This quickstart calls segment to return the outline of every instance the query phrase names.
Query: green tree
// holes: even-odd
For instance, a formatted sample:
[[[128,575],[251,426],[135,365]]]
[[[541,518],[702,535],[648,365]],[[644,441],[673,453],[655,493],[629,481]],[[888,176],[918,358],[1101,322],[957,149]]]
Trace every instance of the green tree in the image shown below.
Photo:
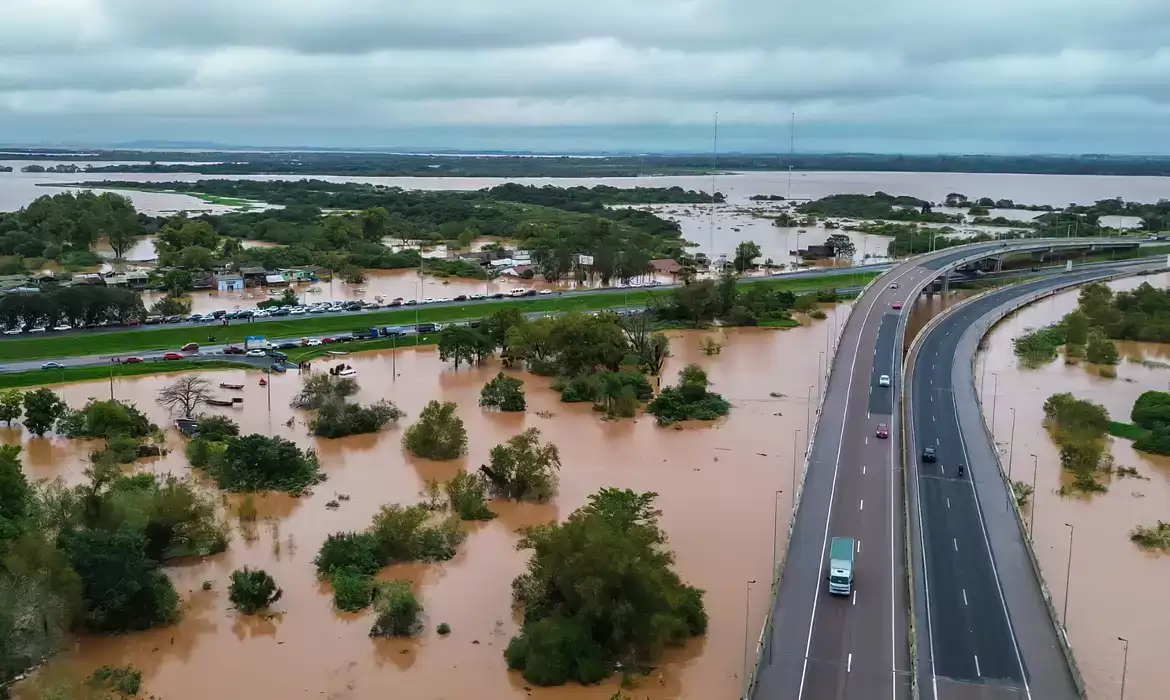
[[[470,473],[465,470],[460,470],[457,475],[444,485],[445,491],[452,509],[462,520],[489,520],[494,518],[495,514],[488,508],[485,498],[486,485],[481,475]]]
[[[377,432],[389,422],[396,421],[405,414],[388,400],[381,400],[367,406],[347,403],[340,400],[333,400],[323,404],[308,425],[311,434],[319,437],[336,438],[351,435]]]
[[[1090,329],[1088,317],[1082,312],[1078,310],[1075,310],[1064,317],[1063,322],[1065,333],[1065,339],[1068,344],[1073,344],[1083,346],[1088,342]]]
[[[1114,365],[1118,364],[1119,360],[1117,349],[1113,342],[1109,340],[1099,333],[1094,332],[1089,334],[1088,344],[1086,348],[1086,359],[1093,364],[1110,365]]]
[[[359,384],[353,378],[336,376],[326,373],[313,373],[303,377],[302,389],[290,402],[290,407],[309,410],[316,410],[328,403],[335,401],[342,401],[346,398],[355,395],[359,390]]]
[[[852,259],[856,252],[856,248],[851,238],[844,234],[832,234],[827,237],[825,244],[832,248],[835,258],[840,259]]]
[[[163,285],[169,297],[179,297],[192,287],[193,281],[193,276],[189,271],[185,270],[172,269],[164,273],[162,280]]]
[[[1148,430],[1154,430],[1170,426],[1170,392],[1153,390],[1143,392],[1134,403],[1130,417],[1132,422]]]
[[[208,441],[223,442],[240,434],[240,427],[230,417],[212,414],[199,416],[196,420],[196,426],[199,437]]]
[[[151,315],[165,316],[184,315],[191,313],[192,303],[190,299],[181,297],[168,296],[155,302],[150,308]]]
[[[136,241],[138,236],[144,233],[142,225],[138,218],[137,213],[129,198],[115,193],[103,193],[99,198],[105,198],[108,203],[108,218],[104,223],[108,242],[115,255],[115,259],[122,259],[127,251],[131,249]]]
[[[486,383],[482,389],[479,401],[481,407],[495,408],[507,412],[522,412],[526,410],[526,401],[523,388],[524,382],[519,379],[507,376],[503,372],[499,372],[496,377]]]
[[[113,532],[84,529],[68,533],[63,537],[63,545],[82,583],[84,602],[83,620],[87,629],[96,632],[113,633],[145,629],[174,623],[179,619],[178,596],[169,579],[145,553],[147,541],[144,534],[124,528]]]
[[[420,632],[421,624],[418,618],[423,609],[411,590],[411,585],[408,581],[394,580],[379,584],[375,594],[376,620],[369,633],[372,637],[394,636],[399,637],[411,636]]]
[[[18,389],[6,389],[0,393],[0,420],[4,420],[6,424],[10,426],[13,420],[17,419],[22,415],[23,409],[23,393]]]
[[[68,406],[51,390],[43,387],[24,394],[25,427],[33,434],[37,436],[42,436],[49,431]]]
[[[469,364],[480,361],[490,353],[489,342],[478,330],[463,326],[447,326],[440,331],[438,345],[440,360],[444,362],[453,361],[457,371],[461,362]]]
[[[543,502],[555,495],[557,483],[557,471],[562,467],[558,449],[553,443],[540,444],[539,439],[540,433],[537,428],[530,428],[504,443],[493,447],[490,453],[490,467],[482,468],[490,483],[489,488],[495,497],[521,501]]]
[[[272,576],[262,569],[253,569],[246,567],[233,571],[229,588],[229,599],[240,612],[250,615],[267,608],[282,597],[282,589],[278,588]]]
[[[760,247],[753,241],[743,241],[736,246],[733,264],[735,271],[741,274],[755,267],[755,261],[762,253]]]
[[[609,675],[617,662],[630,669],[644,668],[653,663],[663,647],[681,644],[689,637],[706,633],[707,621],[702,591],[682,583],[672,568],[674,555],[664,548],[665,536],[657,525],[660,512],[652,507],[656,494],[603,488],[563,523],[528,528],[518,547],[532,551],[526,571],[513,582],[514,602],[523,608],[524,622],[521,633],[510,641],[505,656],[510,668],[521,671],[529,682],[541,685],[556,685],[571,681],[594,683]]]
[[[403,439],[403,445],[409,452],[418,457],[439,460],[452,460],[464,455],[467,449],[467,434],[463,422],[456,413],[457,405],[453,402],[440,403],[432,399],[419,415],[419,420],[406,430]]]
[[[714,420],[729,413],[731,405],[720,395],[708,390],[709,383],[706,373],[697,365],[689,364],[680,373],[678,386],[664,388],[661,392],[647,407],[647,412],[655,416],[659,425],[668,425],[685,420]]]
[[[501,349],[502,355],[509,356],[508,333],[512,328],[524,323],[524,315],[517,307],[508,307],[496,312],[484,320],[480,331],[490,339],[495,346]]]
[[[278,437],[270,437],[258,434],[228,438],[221,458],[212,461],[206,469],[221,488],[237,491],[280,490],[298,494],[319,480],[319,466],[316,454],[312,449],[304,453],[296,444]]]
[[[1,445],[0,450],[0,555],[5,554],[7,542],[17,537],[23,530],[25,518],[29,513],[32,490],[23,474],[19,454],[22,448],[18,445]]]
[[[671,357],[669,339],[664,333],[654,333],[650,338],[644,358],[644,365],[649,373],[656,377],[660,375],[666,359]]]

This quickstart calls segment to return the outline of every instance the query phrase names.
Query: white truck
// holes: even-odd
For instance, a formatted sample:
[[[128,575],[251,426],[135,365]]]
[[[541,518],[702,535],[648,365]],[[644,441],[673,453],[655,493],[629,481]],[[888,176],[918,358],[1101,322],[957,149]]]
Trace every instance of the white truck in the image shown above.
[[[831,594],[844,595],[850,595],[853,587],[854,569],[855,539],[848,537],[834,537],[831,542],[829,560],[828,589]]]

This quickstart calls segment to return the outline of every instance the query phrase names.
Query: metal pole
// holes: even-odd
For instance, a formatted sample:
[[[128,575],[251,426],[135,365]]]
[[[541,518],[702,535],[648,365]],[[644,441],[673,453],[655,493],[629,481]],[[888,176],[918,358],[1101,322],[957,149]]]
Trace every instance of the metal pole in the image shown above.
[[[991,421],[991,430],[994,440],[996,408],[998,387],[998,373],[992,373],[994,378],[993,393],[993,401]]]
[[[1116,638],[1124,643],[1123,670],[1120,700],[1124,700],[1127,670],[1128,656],[1128,648],[1129,640],[1121,637]]]
[[[987,351],[984,351],[983,356],[983,366],[981,372],[981,378],[979,396],[982,401],[985,396],[985,381],[987,366],[988,355]]]
[[[1073,545],[1073,538],[1075,530],[1073,524],[1065,523],[1069,530],[1069,548],[1067,560],[1066,577],[1066,581],[1063,608],[1062,617],[1062,623],[1065,631],[1067,634],[1067,613],[1071,571],[1071,560]]]
[[[114,398],[114,392],[113,371],[114,363],[112,357],[109,361],[109,365],[110,371],[109,377],[110,399],[113,400]]]
[[[1012,406],[1009,410],[1012,412],[1012,425],[1009,446],[1009,466],[1008,479],[1010,485],[1012,470],[1012,465],[1014,450],[1014,433],[1016,421],[1016,409]]]
[[[793,453],[793,465],[791,479],[790,500],[791,502],[790,509],[794,514],[796,489],[797,455],[797,446],[799,442],[799,438],[801,430],[796,428],[794,432]]]
[[[751,586],[757,581],[749,579],[746,583],[745,606],[745,638],[742,669],[743,671],[744,684],[743,697],[746,697],[748,690],[748,668],[747,664],[748,652],[750,641],[750,594]]]
[[[1038,460],[1036,455],[1032,454],[1034,461],[1034,470],[1032,498],[1032,506],[1030,510],[1029,536],[1032,541],[1034,541],[1034,518],[1037,505],[1036,490],[1038,466]]]
[[[819,353],[818,366],[818,397],[823,396],[823,381],[824,369],[822,368],[824,361],[824,353],[823,351]]]
[[[806,412],[806,424],[805,435],[811,435],[811,412],[812,392],[815,386],[810,385],[807,393]]]
[[[774,521],[773,544],[773,586],[775,586],[778,580],[778,539],[779,517],[778,513],[779,495],[782,494],[782,490],[776,490],[774,493]]]

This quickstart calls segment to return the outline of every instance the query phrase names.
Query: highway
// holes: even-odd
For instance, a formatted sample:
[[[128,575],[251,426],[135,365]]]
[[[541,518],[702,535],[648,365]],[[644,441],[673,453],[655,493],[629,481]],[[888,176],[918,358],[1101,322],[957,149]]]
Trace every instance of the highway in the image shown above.
[[[906,316],[892,306],[897,301],[907,307],[923,287],[943,270],[973,256],[998,254],[1006,248],[1038,244],[1036,240],[983,243],[921,256],[894,266],[858,299],[838,341],[792,529],[757,672],[750,680],[752,697],[772,699],[841,699],[876,700],[911,697],[909,615],[911,605],[905,576],[902,461],[899,453],[901,344]],[[824,581],[829,540],[838,535],[857,539],[855,592],[847,598],[829,595]],[[891,439],[876,438],[877,424],[887,424]],[[891,387],[879,387],[877,378],[884,373],[891,377]]]
[[[971,361],[983,327],[977,321],[1007,303],[1045,289],[1105,277],[1117,270],[1094,269],[1035,280],[991,292],[954,310],[929,328],[906,365],[911,372],[907,458],[910,467],[911,521],[919,663],[919,696],[932,700],[983,698],[1058,700],[1079,697],[1028,555],[989,439],[984,429],[972,378]],[[937,462],[922,462],[922,449],[929,446],[937,451]],[[965,474],[958,475],[959,464],[965,465]]]

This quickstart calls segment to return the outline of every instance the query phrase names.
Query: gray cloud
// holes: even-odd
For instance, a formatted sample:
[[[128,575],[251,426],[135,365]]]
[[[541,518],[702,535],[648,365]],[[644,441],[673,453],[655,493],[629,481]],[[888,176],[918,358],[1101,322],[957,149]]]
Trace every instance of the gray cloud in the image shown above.
[[[382,145],[402,134],[468,130],[499,134],[514,126],[535,129],[661,128],[663,134],[708,129],[716,110],[727,129],[772,149],[791,112],[798,113],[802,148],[853,148],[889,137],[889,148],[950,151],[947,145],[1057,143],[1064,149],[1163,152],[1170,98],[1170,4],[1162,0],[864,0],[427,0],[5,0],[0,5],[0,141],[52,141],[210,138],[230,142],[278,132],[308,145]]]

